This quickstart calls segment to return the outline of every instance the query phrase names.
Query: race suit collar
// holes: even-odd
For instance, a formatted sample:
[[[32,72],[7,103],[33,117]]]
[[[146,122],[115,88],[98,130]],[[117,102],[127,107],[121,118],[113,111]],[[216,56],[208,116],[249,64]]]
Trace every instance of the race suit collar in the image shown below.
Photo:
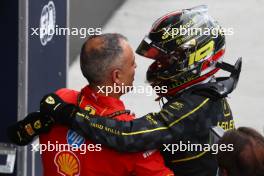
[[[102,105],[111,109],[118,109],[122,110],[126,108],[125,107],[122,101],[119,99],[113,97],[100,95],[98,93],[91,89],[92,88],[88,85],[81,90],[81,96],[83,96],[88,99],[97,103],[98,104]]]

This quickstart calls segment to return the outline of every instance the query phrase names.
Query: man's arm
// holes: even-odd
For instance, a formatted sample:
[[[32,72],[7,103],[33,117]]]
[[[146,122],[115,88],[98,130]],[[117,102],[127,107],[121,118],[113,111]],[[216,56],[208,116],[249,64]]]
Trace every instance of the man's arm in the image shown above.
[[[190,127],[194,124],[199,115],[203,110],[205,106],[207,106],[209,99],[198,96],[191,96],[171,101],[165,105],[159,113],[150,113],[142,117],[129,122],[125,122],[97,116],[91,115],[87,112],[73,105],[65,104],[59,97],[54,94],[51,94],[42,99],[40,111],[54,117],[56,121],[60,122],[61,121],[85,137],[121,151],[141,151],[150,149],[159,148],[162,144],[174,142],[180,139],[185,134],[193,133],[195,129]],[[52,104],[47,103],[53,98],[56,103]]]

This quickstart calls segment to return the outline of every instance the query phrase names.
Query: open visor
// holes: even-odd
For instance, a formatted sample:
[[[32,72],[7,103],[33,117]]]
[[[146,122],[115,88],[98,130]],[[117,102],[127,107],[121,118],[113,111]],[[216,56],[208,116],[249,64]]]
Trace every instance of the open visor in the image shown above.
[[[151,39],[150,40],[148,36],[146,36],[142,41],[136,50],[136,53],[142,56],[152,59],[156,60],[162,57],[165,57],[163,56],[168,54],[168,52],[166,50],[160,47],[153,43]]]

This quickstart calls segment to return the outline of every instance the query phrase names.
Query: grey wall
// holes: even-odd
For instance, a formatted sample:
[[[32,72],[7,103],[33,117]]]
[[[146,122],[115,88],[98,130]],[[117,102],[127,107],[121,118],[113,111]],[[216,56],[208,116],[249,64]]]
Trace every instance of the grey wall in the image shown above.
[[[91,28],[103,27],[104,25],[112,15],[115,11],[117,9],[122,5],[125,0],[70,0],[70,27],[73,28],[77,28],[86,27],[86,28],[93,27]],[[72,63],[75,58],[76,58],[80,51],[81,46],[85,39],[84,38],[80,38],[80,36],[70,36],[70,64]]]

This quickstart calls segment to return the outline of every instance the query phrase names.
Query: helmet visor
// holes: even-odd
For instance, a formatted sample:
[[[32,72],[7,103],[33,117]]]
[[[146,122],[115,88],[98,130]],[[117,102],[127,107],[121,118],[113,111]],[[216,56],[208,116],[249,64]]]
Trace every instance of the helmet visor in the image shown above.
[[[168,53],[165,49],[164,49],[160,47],[153,43],[151,39],[150,40],[148,36],[146,36],[142,41],[136,50],[136,53],[140,55],[151,59],[158,60],[158,59],[163,57],[169,54]]]

